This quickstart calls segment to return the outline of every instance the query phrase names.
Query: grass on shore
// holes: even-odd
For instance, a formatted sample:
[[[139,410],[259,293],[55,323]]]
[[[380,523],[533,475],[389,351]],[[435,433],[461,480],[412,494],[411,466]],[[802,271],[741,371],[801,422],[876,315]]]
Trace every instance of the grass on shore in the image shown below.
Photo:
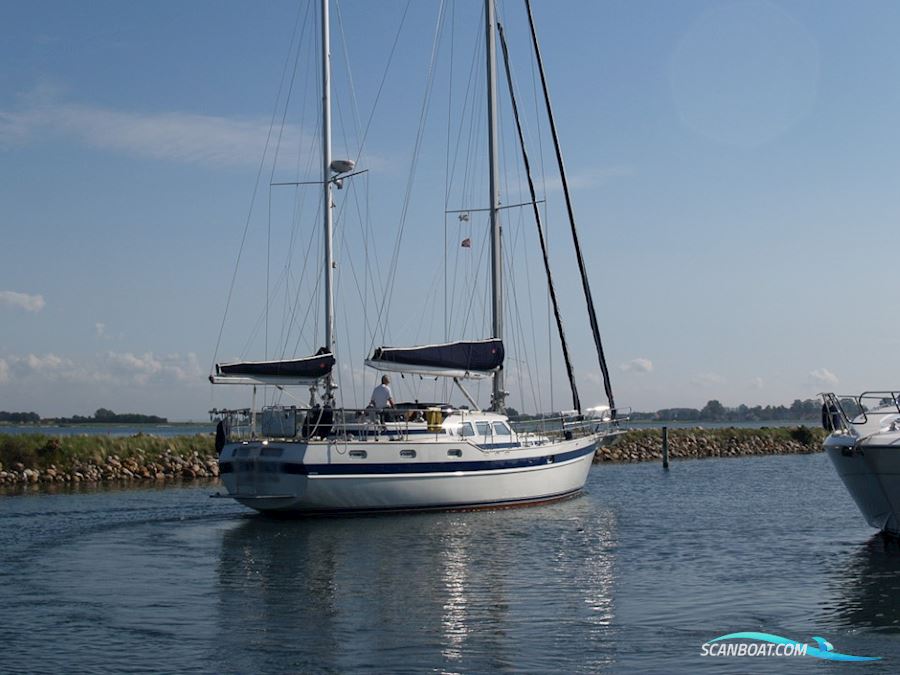
[[[184,456],[197,452],[201,456],[215,456],[214,439],[208,435],[201,435],[163,437],[144,435],[122,437],[95,435],[52,436],[43,434],[0,434],[0,464],[5,469],[9,469],[16,463],[22,463],[26,468],[45,469],[52,465],[62,469],[78,464],[91,462],[97,464],[105,463],[107,458],[114,455],[123,460],[134,457],[153,461],[163,456],[167,450],[174,454]]]

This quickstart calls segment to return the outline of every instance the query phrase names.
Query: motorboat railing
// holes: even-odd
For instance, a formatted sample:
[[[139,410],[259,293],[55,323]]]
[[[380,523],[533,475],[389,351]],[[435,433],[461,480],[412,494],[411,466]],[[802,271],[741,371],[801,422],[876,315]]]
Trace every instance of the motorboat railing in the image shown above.
[[[822,424],[825,429],[833,433],[847,433],[855,426],[861,426],[869,423],[869,416],[900,414],[900,391],[894,390],[873,390],[864,392],[858,395],[837,395],[833,393],[823,393],[819,395],[823,398],[822,415]],[[857,409],[851,413],[846,410],[847,402],[851,402]]]
[[[630,419],[631,409],[616,409],[614,416],[610,411],[605,411],[602,416],[589,416],[573,414],[564,414],[553,416],[543,416],[531,419],[511,421],[510,424],[521,440],[526,443],[536,438],[556,439],[560,438],[570,438],[592,434],[614,435],[623,434],[626,430],[625,426]]]

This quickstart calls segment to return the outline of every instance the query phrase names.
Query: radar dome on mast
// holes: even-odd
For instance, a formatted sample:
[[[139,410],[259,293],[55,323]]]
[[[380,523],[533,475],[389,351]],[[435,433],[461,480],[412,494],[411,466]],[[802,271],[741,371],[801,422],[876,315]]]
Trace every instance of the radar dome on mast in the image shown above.
[[[352,160],[333,160],[329,166],[332,171],[337,174],[347,173],[353,170],[355,166],[355,162]]]

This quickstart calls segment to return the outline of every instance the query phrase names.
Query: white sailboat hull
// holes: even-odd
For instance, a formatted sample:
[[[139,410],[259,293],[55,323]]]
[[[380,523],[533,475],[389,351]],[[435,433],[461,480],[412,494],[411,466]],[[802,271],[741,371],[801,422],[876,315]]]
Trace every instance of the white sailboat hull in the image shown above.
[[[387,442],[383,443],[271,442],[264,446],[257,442],[225,445],[220,456],[223,482],[231,497],[248,507],[265,512],[333,513],[380,511],[436,510],[507,506],[554,500],[575,494],[583,488],[589,472],[599,436],[588,436],[567,441],[506,450],[485,450],[470,444],[455,442]]]

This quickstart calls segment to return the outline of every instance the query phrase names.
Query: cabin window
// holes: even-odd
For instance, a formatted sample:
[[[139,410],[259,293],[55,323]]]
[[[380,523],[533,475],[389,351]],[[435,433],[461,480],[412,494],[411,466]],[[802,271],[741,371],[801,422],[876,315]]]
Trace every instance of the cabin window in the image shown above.
[[[493,431],[495,435],[510,436],[511,432],[509,428],[505,423],[499,422],[493,422]]]
[[[265,447],[261,449],[260,454],[261,457],[280,457],[283,452],[283,448]]]
[[[464,437],[470,437],[475,435],[474,428],[470,422],[466,422],[461,425],[460,430],[460,435]]]
[[[240,447],[235,449],[233,456],[240,458],[245,458],[249,457],[252,448],[248,447]]]
[[[486,422],[477,422],[476,424],[479,435],[482,435],[486,436],[491,434],[491,430],[490,423]]]
[[[455,457],[461,457],[463,452],[459,449],[451,449],[447,451],[448,456]]]
[[[355,458],[365,459],[367,456],[367,452],[364,450],[351,450],[349,453],[350,457]]]
[[[400,456],[406,458],[415,458],[416,456],[416,451],[413,449],[405,449],[400,451]]]

